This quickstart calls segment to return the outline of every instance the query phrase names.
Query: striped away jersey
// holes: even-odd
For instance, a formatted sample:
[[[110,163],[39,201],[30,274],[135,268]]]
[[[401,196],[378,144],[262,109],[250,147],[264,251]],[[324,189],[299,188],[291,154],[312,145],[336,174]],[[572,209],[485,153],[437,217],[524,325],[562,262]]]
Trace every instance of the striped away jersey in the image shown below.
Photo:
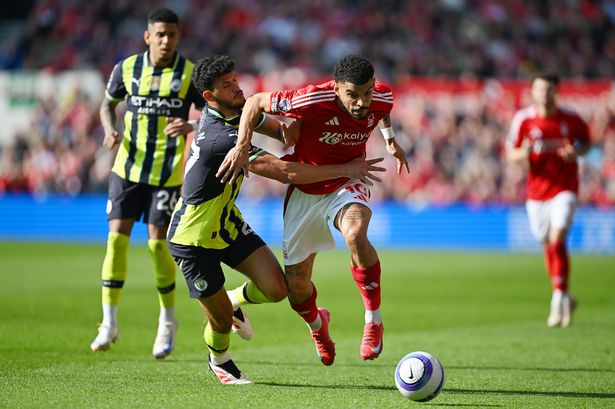
[[[391,90],[383,84],[376,81],[372,101],[367,114],[362,120],[355,119],[342,107],[338,105],[334,88],[335,82],[331,81],[320,85],[311,85],[299,90],[288,90],[271,93],[270,112],[303,120],[299,139],[294,148],[294,153],[282,159],[303,163],[323,165],[344,163],[361,156],[365,153],[367,140],[379,121],[391,112],[393,105],[393,96]],[[336,190],[346,182],[348,178],[340,178],[316,183],[297,185],[298,189],[309,194],[327,194]]]
[[[243,178],[243,172],[231,185],[221,182],[215,175],[219,167],[230,149],[235,146],[241,112],[231,117],[225,117],[216,110],[208,107],[202,111],[197,134],[191,145],[185,173],[181,199],[177,204],[173,213],[168,235],[171,243],[187,246],[197,246],[210,249],[223,249],[236,239],[239,229],[243,228],[243,218],[235,203]],[[252,158],[265,152],[258,148],[251,147],[250,154]],[[265,121],[267,115],[263,114],[255,129],[259,129]]]
[[[106,88],[106,97],[113,102],[126,99],[127,108],[124,118],[124,132],[112,171],[121,177],[132,182],[164,187],[181,185],[185,135],[174,137],[167,137],[163,131],[167,123],[168,117],[188,118],[191,103],[200,109],[206,103],[190,82],[194,64],[177,53],[172,65],[162,68],[151,65],[147,51],[127,58],[119,62],[114,68]]]

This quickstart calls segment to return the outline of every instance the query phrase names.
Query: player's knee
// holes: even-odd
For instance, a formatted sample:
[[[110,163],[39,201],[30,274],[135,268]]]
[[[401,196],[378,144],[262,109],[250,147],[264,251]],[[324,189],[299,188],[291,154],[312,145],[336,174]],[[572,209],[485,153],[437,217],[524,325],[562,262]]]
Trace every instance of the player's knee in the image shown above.
[[[275,283],[277,284],[271,288],[267,294],[267,298],[273,302],[279,302],[286,298],[288,294],[288,287],[285,280],[283,280],[279,283]]]
[[[351,248],[363,245],[367,242],[367,233],[366,228],[360,225],[353,225],[346,229],[343,233],[344,238],[348,247]]]

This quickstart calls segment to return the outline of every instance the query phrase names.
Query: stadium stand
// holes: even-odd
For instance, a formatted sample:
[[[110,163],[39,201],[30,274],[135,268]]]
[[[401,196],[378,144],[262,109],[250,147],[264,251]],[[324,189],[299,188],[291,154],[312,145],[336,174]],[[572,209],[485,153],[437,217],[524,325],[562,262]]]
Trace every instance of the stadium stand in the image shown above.
[[[257,90],[299,85],[315,78],[328,78],[333,62],[346,53],[361,52],[374,61],[379,79],[392,84],[397,94],[394,115],[398,137],[410,156],[411,174],[393,178],[390,173],[373,192],[376,199],[435,204],[464,203],[523,203],[524,171],[504,162],[501,153],[510,118],[517,108],[527,102],[527,95],[516,89],[526,86],[528,78],[537,70],[557,70],[571,89],[564,96],[590,122],[595,147],[582,162],[581,203],[602,206],[615,205],[615,95],[609,82],[615,69],[615,1],[526,1],[448,0],[421,2],[394,1],[300,0],[293,2],[257,1],[192,0],[167,4],[180,14],[182,33],[181,53],[193,59],[212,53],[228,53],[238,61],[247,95]],[[142,48],[143,12],[158,2],[42,0],[35,2],[26,17],[3,21],[0,36],[0,70],[40,70],[53,73],[74,70],[95,69],[105,79],[116,61]],[[102,132],[98,120],[99,102],[78,86],[62,95],[45,96],[38,101],[29,130],[12,136],[0,146],[0,192],[58,193],[74,195],[86,192],[105,192],[113,154],[101,147]],[[242,195],[256,198],[282,195],[283,185],[256,177],[243,188]],[[381,138],[372,136],[369,147],[370,156],[385,155]]]

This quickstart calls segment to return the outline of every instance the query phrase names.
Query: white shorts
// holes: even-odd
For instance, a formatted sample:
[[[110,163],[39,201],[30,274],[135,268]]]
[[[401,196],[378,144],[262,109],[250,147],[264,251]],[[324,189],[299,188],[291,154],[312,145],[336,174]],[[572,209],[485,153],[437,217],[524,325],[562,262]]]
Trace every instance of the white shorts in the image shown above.
[[[551,199],[544,201],[533,200],[527,199],[526,206],[530,226],[532,233],[536,239],[542,242],[547,240],[550,227],[561,229],[570,229],[578,201],[576,194],[567,190],[559,193]]]
[[[329,194],[319,195],[307,194],[292,186],[288,188],[293,190],[286,205],[284,216],[283,252],[285,265],[294,265],[306,260],[310,254],[334,248],[335,242],[327,220],[335,221],[336,214],[346,205],[352,203],[359,203],[371,209],[370,202],[370,191],[368,186],[359,180],[354,179],[348,182],[336,191]]]

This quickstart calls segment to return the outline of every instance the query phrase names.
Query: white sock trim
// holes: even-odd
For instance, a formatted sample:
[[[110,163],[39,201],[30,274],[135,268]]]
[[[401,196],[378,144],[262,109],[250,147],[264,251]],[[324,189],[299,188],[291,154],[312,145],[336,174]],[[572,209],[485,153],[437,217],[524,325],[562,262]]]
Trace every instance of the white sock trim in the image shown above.
[[[175,308],[173,307],[171,308],[161,308],[160,311],[159,318],[159,322],[164,322],[175,323],[176,321]]]
[[[366,310],[365,313],[365,323],[369,323],[371,322],[378,323],[382,323],[382,319],[380,309],[376,309],[378,310]]]
[[[117,326],[117,306],[110,304],[103,304],[102,307],[103,314],[103,318],[102,325],[110,327]]]
[[[311,331],[319,331],[322,326],[322,320],[320,316],[320,314],[318,314],[316,320],[307,324]]]

